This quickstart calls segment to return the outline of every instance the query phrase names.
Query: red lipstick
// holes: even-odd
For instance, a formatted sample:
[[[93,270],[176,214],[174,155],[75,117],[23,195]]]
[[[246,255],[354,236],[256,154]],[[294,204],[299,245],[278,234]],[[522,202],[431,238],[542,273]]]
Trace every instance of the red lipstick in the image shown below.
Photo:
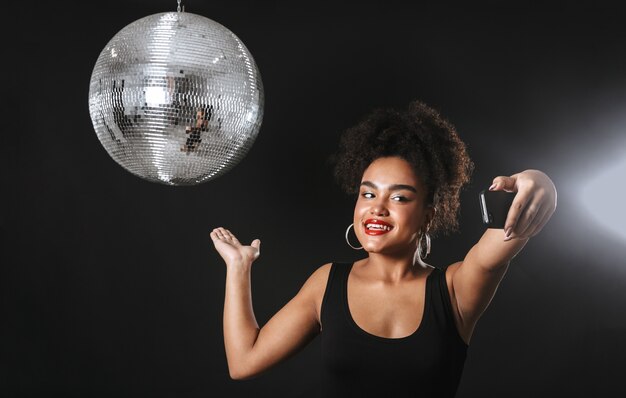
[[[364,223],[365,233],[368,235],[382,235],[390,231],[393,227],[392,225],[384,221],[375,219],[367,219]]]

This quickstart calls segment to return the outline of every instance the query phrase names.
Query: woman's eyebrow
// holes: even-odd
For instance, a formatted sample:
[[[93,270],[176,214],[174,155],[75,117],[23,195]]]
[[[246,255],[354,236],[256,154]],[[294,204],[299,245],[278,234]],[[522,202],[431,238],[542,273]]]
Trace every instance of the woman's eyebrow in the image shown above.
[[[401,190],[407,190],[417,194],[417,190],[413,186],[404,184],[393,184],[387,187],[392,191]],[[377,185],[369,181],[363,181],[360,186],[366,186],[374,189],[378,189]]]

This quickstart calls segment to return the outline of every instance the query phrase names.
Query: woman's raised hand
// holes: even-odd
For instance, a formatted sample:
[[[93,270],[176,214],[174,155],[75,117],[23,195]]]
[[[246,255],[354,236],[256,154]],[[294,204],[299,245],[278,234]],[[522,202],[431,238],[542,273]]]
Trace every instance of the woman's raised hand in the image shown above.
[[[250,246],[244,246],[239,241],[230,231],[221,227],[217,227],[210,234],[210,235],[216,249],[225,262],[227,266],[248,266],[260,256],[260,239],[255,239]]]
[[[553,181],[544,173],[538,170],[528,170],[509,176],[497,176],[489,190],[496,191],[516,192],[515,196],[508,214],[505,225],[505,240],[529,238],[539,233],[551,217],[557,207],[557,192]]]

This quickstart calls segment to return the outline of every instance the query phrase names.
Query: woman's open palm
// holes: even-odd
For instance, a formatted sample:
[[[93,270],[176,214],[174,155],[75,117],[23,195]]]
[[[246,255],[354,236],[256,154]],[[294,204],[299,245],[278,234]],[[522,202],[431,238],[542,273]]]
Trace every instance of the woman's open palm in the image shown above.
[[[259,257],[260,253],[260,240],[256,239],[248,246],[242,245],[236,237],[228,230],[221,227],[217,227],[210,234],[210,235],[216,249],[225,262],[227,266],[236,264],[245,265],[249,265]]]

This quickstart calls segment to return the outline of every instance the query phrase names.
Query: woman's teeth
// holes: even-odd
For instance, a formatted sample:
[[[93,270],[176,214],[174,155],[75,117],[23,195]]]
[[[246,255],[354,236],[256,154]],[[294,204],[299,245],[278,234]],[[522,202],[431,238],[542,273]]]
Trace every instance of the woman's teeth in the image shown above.
[[[366,228],[369,229],[385,231],[388,231],[392,229],[390,228],[392,227],[379,224],[366,224]]]

